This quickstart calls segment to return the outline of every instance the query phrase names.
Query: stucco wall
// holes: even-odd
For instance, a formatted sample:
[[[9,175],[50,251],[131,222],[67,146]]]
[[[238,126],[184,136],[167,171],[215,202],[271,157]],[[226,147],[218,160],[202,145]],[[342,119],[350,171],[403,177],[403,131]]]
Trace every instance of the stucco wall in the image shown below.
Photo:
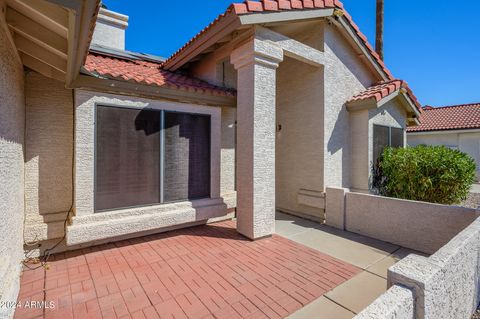
[[[434,253],[478,217],[480,213],[474,209],[390,198],[358,193],[347,193],[345,208],[345,229],[349,231],[392,243],[429,254]]]
[[[236,161],[236,120],[236,108],[228,107],[222,107],[221,116],[221,181],[220,190],[222,195],[231,194],[235,192],[235,177],[236,167],[235,169]]]
[[[26,110],[26,136],[25,146],[26,150],[25,167],[25,207],[26,219],[25,238],[26,242],[40,241],[62,237],[64,233],[63,227],[66,216],[72,205],[72,184],[73,130],[73,102],[72,91],[65,89],[64,84],[32,71],[27,74],[25,80]]]
[[[277,128],[276,139],[276,204],[278,209],[288,212],[299,213],[323,219],[323,207],[306,206],[299,203],[298,197],[301,190],[306,190],[321,193],[324,187],[323,162],[323,69],[311,66],[293,59],[285,58],[278,69],[277,74],[277,94],[276,117]]]
[[[480,219],[477,219],[457,235],[453,239],[434,254],[428,258],[411,254],[390,268],[388,272],[388,285],[398,284],[407,287],[414,291],[415,299],[415,318],[436,319],[470,319],[472,314],[477,308],[480,301],[480,261],[479,257],[480,247]]]
[[[351,162],[350,169],[350,183],[349,188],[357,190],[362,190],[369,189],[370,161],[371,156],[370,153],[371,144],[370,139],[369,110],[362,110],[349,113],[350,121],[350,125],[349,129],[350,137],[351,157],[355,159]]]
[[[415,146],[423,144],[430,145],[444,145],[451,148],[457,149],[468,154],[475,160],[477,167],[477,179],[480,178],[480,132],[471,132],[465,131],[457,132],[454,131],[450,132],[432,132],[417,134],[419,133],[410,133],[407,135],[408,145]]]
[[[350,176],[351,164],[353,160],[350,153],[349,115],[345,106],[346,101],[356,94],[364,90],[371,85],[376,80],[363,62],[353,50],[351,46],[333,25],[325,25],[325,56],[326,60],[325,71],[325,112],[324,123],[325,129],[324,142],[325,162],[324,166],[325,176],[325,186],[350,187]]]
[[[358,314],[354,319],[415,319],[415,303],[414,294],[412,290],[399,285],[393,285],[383,294],[365,309]]]
[[[6,27],[0,24],[0,152],[0,201],[0,232],[2,240],[0,246],[0,301],[15,301],[19,290],[19,278],[23,254],[24,190],[24,129],[25,115],[24,92],[24,79],[23,66],[15,53],[16,49],[9,40],[5,31]],[[13,313],[13,309],[0,308],[0,318],[9,318]]]

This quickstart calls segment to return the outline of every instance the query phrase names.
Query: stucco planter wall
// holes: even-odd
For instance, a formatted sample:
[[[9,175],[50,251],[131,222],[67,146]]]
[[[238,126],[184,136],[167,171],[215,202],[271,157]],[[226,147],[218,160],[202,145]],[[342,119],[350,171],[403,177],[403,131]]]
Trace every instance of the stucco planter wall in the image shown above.
[[[333,188],[327,188],[326,198],[327,202],[326,223],[331,226],[378,239],[429,254],[433,253],[442,247],[480,215],[479,211],[469,208],[398,199],[384,197],[361,193],[349,192],[345,189]],[[342,191],[345,192],[344,201],[344,206],[341,205]]]
[[[480,218],[477,218],[474,222],[462,231],[449,242],[434,254],[428,258],[411,254],[388,269],[388,283],[391,288],[357,316],[356,319],[376,318],[381,319],[408,319],[413,318],[424,319],[469,319],[477,308],[480,301],[479,287],[480,279],[480,264],[479,260],[480,246]]]

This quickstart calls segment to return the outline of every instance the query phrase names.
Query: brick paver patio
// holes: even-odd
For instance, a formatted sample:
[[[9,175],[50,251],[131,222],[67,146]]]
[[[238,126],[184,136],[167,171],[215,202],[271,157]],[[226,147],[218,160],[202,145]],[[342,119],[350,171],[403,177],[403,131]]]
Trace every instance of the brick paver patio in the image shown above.
[[[234,221],[205,225],[108,244],[52,256],[49,265],[49,269],[25,270],[21,279],[20,304],[25,305],[25,301],[54,301],[54,309],[17,308],[15,318],[164,318],[284,318],[360,272],[358,268],[277,235],[253,243],[236,233]]]

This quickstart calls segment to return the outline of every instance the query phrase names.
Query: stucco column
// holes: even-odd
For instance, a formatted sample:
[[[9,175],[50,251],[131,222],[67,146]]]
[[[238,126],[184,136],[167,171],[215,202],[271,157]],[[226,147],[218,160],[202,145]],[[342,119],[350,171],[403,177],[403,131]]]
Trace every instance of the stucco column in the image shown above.
[[[275,141],[276,75],[276,70],[279,64],[283,59],[283,52],[280,47],[254,38],[232,52],[231,61],[238,73],[237,100],[237,231],[250,239],[256,239],[269,236],[274,232],[275,218]]]

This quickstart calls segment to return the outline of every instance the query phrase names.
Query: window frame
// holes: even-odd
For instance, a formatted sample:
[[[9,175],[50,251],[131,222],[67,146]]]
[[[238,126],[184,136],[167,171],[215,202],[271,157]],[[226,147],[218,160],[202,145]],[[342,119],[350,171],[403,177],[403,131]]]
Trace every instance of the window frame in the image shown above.
[[[373,143],[375,139],[374,133],[375,131],[375,126],[381,127],[388,128],[388,143],[387,147],[392,147],[392,129],[398,129],[402,130],[403,134],[402,137],[403,145],[400,147],[404,148],[406,144],[405,145],[406,140],[405,135],[405,128],[403,127],[399,127],[373,123],[372,126],[372,161],[373,165],[376,165],[376,161],[374,158],[374,150],[375,146]]]
[[[188,201],[197,200],[212,199],[212,183],[210,182],[209,194],[208,197],[185,199],[165,202],[163,189],[164,187],[164,149],[165,145],[164,140],[165,134],[164,130],[165,124],[165,112],[193,115],[208,117],[210,125],[209,139],[210,143],[209,155],[210,179],[212,179],[212,167],[213,161],[212,154],[213,126],[213,116],[209,113],[196,112],[180,110],[176,110],[163,107],[159,108],[155,107],[137,107],[130,105],[121,105],[113,103],[108,103],[103,102],[99,103],[95,103],[93,114],[93,169],[93,214],[103,213],[121,210],[164,205]],[[140,111],[145,110],[158,112],[160,115],[160,134],[159,141],[160,145],[159,164],[160,168],[159,175],[159,194],[160,201],[156,203],[128,206],[97,210],[97,162],[98,122],[97,124],[98,118],[97,112],[99,107],[107,107]]]

